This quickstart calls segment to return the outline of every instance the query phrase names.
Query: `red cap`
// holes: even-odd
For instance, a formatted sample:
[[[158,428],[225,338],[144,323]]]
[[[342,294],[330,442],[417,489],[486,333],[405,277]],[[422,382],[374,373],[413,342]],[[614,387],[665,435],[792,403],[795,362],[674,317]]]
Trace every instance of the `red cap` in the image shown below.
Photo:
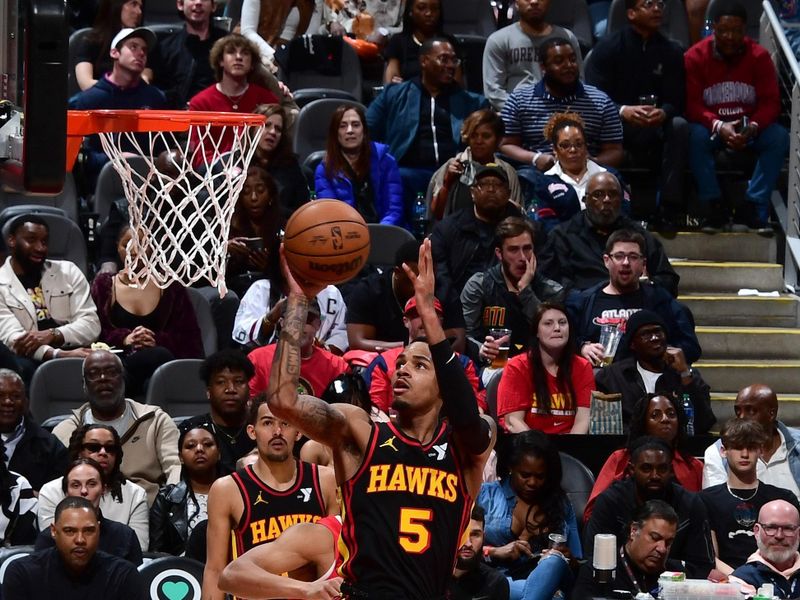
[[[404,309],[404,315],[406,315],[410,312],[416,312],[417,302],[416,304],[416,299],[413,295],[407,302]],[[434,307],[437,313],[441,316],[443,315],[443,308],[440,302],[437,298],[434,298]]]

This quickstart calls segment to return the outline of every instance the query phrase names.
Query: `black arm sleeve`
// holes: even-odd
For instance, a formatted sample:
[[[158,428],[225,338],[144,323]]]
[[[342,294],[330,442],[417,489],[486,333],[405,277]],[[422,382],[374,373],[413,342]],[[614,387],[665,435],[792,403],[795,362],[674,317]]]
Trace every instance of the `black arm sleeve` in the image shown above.
[[[483,453],[490,443],[489,428],[488,423],[479,415],[477,399],[460,363],[447,340],[443,341],[429,347],[430,348],[445,413],[465,451],[474,455]]]

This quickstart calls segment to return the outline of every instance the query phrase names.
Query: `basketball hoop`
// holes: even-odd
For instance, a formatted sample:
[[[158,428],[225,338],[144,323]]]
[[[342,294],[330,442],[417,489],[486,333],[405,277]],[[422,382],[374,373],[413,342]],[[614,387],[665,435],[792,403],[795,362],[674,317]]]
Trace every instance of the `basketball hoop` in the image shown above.
[[[134,233],[127,249],[125,269],[132,284],[142,286],[151,282],[163,289],[175,281],[188,286],[204,278],[224,296],[226,292],[225,275],[229,229],[236,202],[246,178],[247,169],[263,132],[265,119],[264,115],[189,111],[117,110],[94,110],[90,111],[68,111],[67,136],[67,171],[71,170],[84,136],[98,132],[103,149],[121,179],[129,205],[130,225]],[[227,134],[233,136],[232,148],[220,150],[220,140]],[[128,161],[134,155],[144,160],[145,169],[135,169]],[[170,150],[165,160],[158,157],[165,150]]]

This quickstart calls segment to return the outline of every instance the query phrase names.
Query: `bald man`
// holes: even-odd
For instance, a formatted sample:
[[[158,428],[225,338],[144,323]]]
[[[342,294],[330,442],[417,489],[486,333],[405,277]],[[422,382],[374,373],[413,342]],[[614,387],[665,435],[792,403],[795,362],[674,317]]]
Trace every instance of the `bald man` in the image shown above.
[[[774,585],[774,597],[784,599],[800,597],[800,556],[798,549],[800,522],[800,514],[796,508],[784,500],[775,500],[764,505],[760,510],[758,520],[753,528],[758,548],[749,558],[746,564],[736,569],[730,577],[730,581],[742,584],[742,592],[753,593],[764,584],[768,583]]]
[[[789,490],[800,499],[800,492],[800,430],[788,427],[777,418],[778,410],[778,400],[774,391],[765,384],[757,383],[746,387],[739,391],[735,400],[734,409],[737,418],[756,421],[764,427],[769,436],[758,463],[757,476],[760,481]],[[706,449],[704,456],[703,489],[727,482],[727,464],[721,453],[721,440]]]

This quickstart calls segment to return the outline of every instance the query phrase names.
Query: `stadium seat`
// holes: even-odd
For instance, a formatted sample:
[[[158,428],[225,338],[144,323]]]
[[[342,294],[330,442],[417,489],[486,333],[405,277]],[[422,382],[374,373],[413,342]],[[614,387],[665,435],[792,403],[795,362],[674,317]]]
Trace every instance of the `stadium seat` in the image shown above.
[[[593,46],[593,40],[592,25],[586,0],[558,0],[551,2],[545,18],[547,22],[563,27],[572,31],[578,40],[584,52]]]
[[[166,556],[145,562],[138,568],[141,580],[149,598],[167,598],[171,600],[200,600],[201,594],[204,565],[199,562],[189,558],[183,557]]]
[[[327,151],[321,150],[313,152],[305,158],[301,166],[301,169],[306,179],[308,188],[311,190],[315,190],[315,173],[318,166],[324,159]]]
[[[684,49],[689,48],[689,36],[688,19],[685,7],[681,0],[665,0],[666,4],[661,31],[668,37],[676,42]],[[607,35],[615,32],[628,25],[625,4],[625,0],[613,0],[609,12],[607,31]]]
[[[180,359],[171,361],[160,366],[151,377],[146,397],[146,404],[158,406],[167,412],[171,417],[192,416],[208,412],[209,406],[206,391],[206,386],[200,377],[200,368],[204,361],[197,359]]]
[[[464,34],[469,34],[487,37],[497,29],[494,13],[489,0],[442,0],[442,11],[444,18],[444,30],[450,34],[456,36]]]
[[[293,92],[295,103],[301,108],[306,105],[315,100],[329,98],[333,99],[348,100],[352,102],[358,102],[358,99],[348,92],[343,90],[330,88],[305,88],[297,90]]]
[[[86,276],[87,272],[87,247],[82,231],[75,222],[62,215],[44,212],[39,212],[38,216],[48,223],[49,232],[48,258],[72,261]],[[9,233],[11,221],[7,221],[2,226],[2,240],[7,239]]]
[[[159,42],[169,35],[183,28],[182,22],[178,21],[179,22],[157,23],[150,23],[145,26],[157,35],[156,36]]]
[[[746,34],[758,42],[760,34],[760,18],[763,12],[762,0],[740,0],[740,2],[745,9],[747,16],[747,27]],[[710,0],[707,6],[706,15],[706,20],[711,20],[716,6],[720,0]],[[776,14],[780,12],[778,0],[770,0]]]
[[[209,356],[217,351],[218,347],[218,338],[216,326],[212,315],[210,303],[200,292],[193,288],[186,288],[194,309],[198,324],[200,328],[205,356]]]
[[[395,265],[395,255],[400,246],[409,241],[413,241],[414,237],[408,230],[394,225],[378,224],[370,223],[368,226],[371,242],[368,263],[373,266],[383,268],[393,268]]]
[[[14,560],[25,557],[34,551],[34,547],[31,545],[19,545],[21,546],[0,547],[0,587],[2,584],[6,570],[9,564]]]
[[[85,397],[82,374],[83,359],[76,357],[68,357],[44,362],[36,369],[30,385],[29,396],[29,409],[36,422],[43,423],[49,418],[54,416],[68,414],[86,401]]]
[[[581,524],[584,510],[595,481],[593,474],[581,461],[570,455],[559,451],[562,467],[562,473],[561,486],[571,503],[576,515],[578,523]]]
[[[103,224],[107,219],[111,205],[118,199],[127,199],[120,176],[114,168],[112,163],[108,162],[103,167],[98,177],[94,198],[94,210],[98,215],[99,224]],[[150,171],[145,158],[133,156],[127,158],[127,164],[134,171],[143,177]],[[133,181],[136,186],[142,183],[141,178],[134,176]]]
[[[497,408],[497,397],[500,380],[502,375],[503,369],[499,369],[496,373],[492,374],[490,379],[486,386],[486,399],[488,407],[488,414],[496,421],[498,421]]]
[[[356,106],[360,106],[366,111],[365,107],[359,103],[348,100],[328,98],[313,101],[302,108],[297,117],[295,125],[294,142],[294,152],[298,155],[298,160],[301,164],[311,153],[325,149],[328,129],[331,117],[335,110],[342,104]]]
[[[68,87],[68,98],[81,91],[75,73],[75,67],[77,63],[77,52],[79,47],[83,44],[86,37],[92,31],[89,27],[77,30],[70,35],[68,45],[67,83]]]
[[[483,81],[482,60],[487,38],[481,35],[467,34],[455,35],[459,47],[458,50],[463,62],[462,65],[462,71],[465,80],[464,83],[467,90],[483,95]]]
[[[64,185],[61,192],[55,195],[32,194],[0,190],[0,210],[21,205],[32,206],[43,209],[52,208],[60,209],[58,213],[79,224],[79,198],[73,174],[68,172],[65,176]]]
[[[341,61],[339,74],[332,75],[324,74],[313,68],[300,68],[295,64],[291,64],[289,57],[284,65],[285,80],[289,88],[294,91],[306,88],[326,88],[344,90],[360,102],[362,95],[362,75],[360,61],[353,47],[341,40]],[[309,39],[312,43],[319,38],[327,40],[334,39],[327,36],[318,36],[314,35],[295,38],[289,43],[285,56],[290,57],[295,52],[302,49]]]
[[[143,7],[143,25],[147,27],[156,24],[173,23],[182,24],[184,17],[182,13],[177,8],[175,0],[147,0]]]

